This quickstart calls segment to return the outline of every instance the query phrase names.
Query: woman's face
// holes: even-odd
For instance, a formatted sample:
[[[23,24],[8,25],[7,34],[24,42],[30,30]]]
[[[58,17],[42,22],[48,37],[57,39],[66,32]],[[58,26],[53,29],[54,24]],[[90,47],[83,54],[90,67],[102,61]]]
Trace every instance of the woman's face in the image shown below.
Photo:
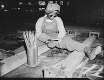
[[[53,20],[56,16],[57,15],[56,12],[52,12],[52,13],[47,14],[48,19]]]

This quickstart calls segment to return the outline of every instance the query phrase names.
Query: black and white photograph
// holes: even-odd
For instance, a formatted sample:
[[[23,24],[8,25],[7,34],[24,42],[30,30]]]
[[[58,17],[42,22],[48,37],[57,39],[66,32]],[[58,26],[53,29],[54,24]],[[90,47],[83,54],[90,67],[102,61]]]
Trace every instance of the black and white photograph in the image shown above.
[[[103,43],[104,39],[103,29],[104,25],[104,0],[0,0],[0,78],[49,78],[53,78],[58,79],[56,78],[67,79],[65,78],[80,79],[78,78],[93,80],[103,80],[104,76],[104,47]]]

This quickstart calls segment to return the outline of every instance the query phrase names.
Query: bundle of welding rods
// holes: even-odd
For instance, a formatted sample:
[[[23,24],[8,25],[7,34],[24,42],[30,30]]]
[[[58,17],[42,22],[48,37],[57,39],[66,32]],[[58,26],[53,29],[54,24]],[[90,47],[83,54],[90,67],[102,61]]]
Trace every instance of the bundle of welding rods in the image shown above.
[[[36,40],[36,37],[34,31],[27,31],[27,30],[23,32],[23,36],[27,47],[27,49],[34,49],[36,46],[36,42],[35,44]]]

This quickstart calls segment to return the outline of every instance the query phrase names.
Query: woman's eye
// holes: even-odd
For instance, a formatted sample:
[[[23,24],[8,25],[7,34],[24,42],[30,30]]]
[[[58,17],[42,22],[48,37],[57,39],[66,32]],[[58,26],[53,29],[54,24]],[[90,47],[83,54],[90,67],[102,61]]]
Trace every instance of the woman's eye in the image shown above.
[[[53,15],[50,15],[51,18]]]

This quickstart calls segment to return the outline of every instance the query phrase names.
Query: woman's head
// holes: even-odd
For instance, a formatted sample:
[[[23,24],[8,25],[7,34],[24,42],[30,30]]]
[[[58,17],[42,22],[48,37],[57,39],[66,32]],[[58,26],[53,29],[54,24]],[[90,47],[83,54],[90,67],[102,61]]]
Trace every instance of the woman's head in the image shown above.
[[[57,16],[58,13],[59,15],[60,10],[60,6],[58,4],[54,3],[49,3],[46,8],[45,12],[46,12],[48,18],[52,20],[53,19],[55,19],[53,18]]]

